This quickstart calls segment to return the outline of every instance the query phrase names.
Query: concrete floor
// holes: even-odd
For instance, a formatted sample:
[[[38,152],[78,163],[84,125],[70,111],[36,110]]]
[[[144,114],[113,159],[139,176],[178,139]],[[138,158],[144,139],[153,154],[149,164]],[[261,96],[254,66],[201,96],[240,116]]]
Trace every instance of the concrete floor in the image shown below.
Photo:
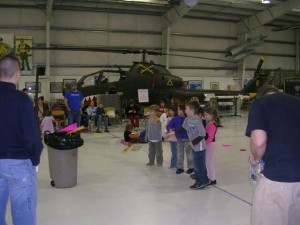
[[[177,175],[174,170],[168,169],[170,160],[170,148],[168,143],[163,142],[164,167],[145,167],[148,160],[147,152],[148,144],[136,144],[141,150],[122,152],[126,147],[120,143],[123,133],[123,127],[111,127],[109,134],[82,133],[82,137],[85,141],[84,147],[79,148],[78,163],[78,183],[76,187],[63,189],[51,187],[49,174],[47,148],[43,151],[38,178],[38,203],[37,216],[39,225],[151,225],[245,225],[250,224],[251,203],[254,187],[249,181],[249,166],[247,160],[249,153],[249,140],[244,136],[247,119],[247,111],[240,117],[222,117],[223,128],[219,128],[216,139],[217,151],[215,159],[218,185],[208,187],[202,190],[190,190],[189,186],[195,182],[185,173]],[[10,211],[8,212],[7,219],[11,225]],[[223,148],[222,144],[231,145]]]

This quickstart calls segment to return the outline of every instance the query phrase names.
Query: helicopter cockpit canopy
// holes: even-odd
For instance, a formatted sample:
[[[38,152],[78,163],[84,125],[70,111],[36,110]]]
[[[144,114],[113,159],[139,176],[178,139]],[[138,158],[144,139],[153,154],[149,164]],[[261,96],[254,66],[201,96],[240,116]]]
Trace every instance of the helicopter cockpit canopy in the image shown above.
[[[115,77],[115,80],[120,79],[125,79],[126,77],[125,75],[116,70],[102,70],[94,73],[83,76],[78,82],[78,85],[81,87],[93,86],[97,85],[104,84],[108,83],[109,79],[109,77]]]

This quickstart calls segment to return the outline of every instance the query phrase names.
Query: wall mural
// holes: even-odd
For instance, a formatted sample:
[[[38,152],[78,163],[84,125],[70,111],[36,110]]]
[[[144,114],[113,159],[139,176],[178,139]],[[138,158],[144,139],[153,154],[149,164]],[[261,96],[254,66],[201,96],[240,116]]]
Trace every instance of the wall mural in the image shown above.
[[[18,54],[16,54],[20,62],[21,67],[21,71],[22,75],[32,75],[32,49],[31,51],[32,43],[32,36],[16,36],[15,40],[16,52]]]
[[[14,50],[14,35],[12,34],[0,34],[0,58],[5,55],[8,54],[15,53],[13,52]]]

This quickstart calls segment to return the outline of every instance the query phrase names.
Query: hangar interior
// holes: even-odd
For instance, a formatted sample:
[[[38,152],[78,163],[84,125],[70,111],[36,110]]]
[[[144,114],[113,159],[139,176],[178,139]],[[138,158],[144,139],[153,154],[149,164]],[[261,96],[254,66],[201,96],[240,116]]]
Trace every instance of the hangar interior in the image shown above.
[[[181,77],[185,80],[203,80],[203,89],[210,89],[210,82],[219,82],[219,89],[227,90],[229,85],[242,85],[244,79],[251,79],[260,57],[266,58],[262,69],[270,69],[281,68],[286,70],[299,71],[299,32],[298,28],[300,19],[299,2],[295,0],[283,1],[273,1],[269,4],[263,4],[258,0],[218,0],[214,1],[202,0],[195,5],[188,1],[156,1],[152,2],[124,1],[95,1],[66,0],[62,1],[30,0],[4,0],[0,2],[1,9],[0,32],[17,36],[32,36],[32,47],[75,47],[86,48],[107,47],[111,48],[156,50],[169,53],[224,60],[228,62],[171,56],[148,56],[147,60],[152,60],[167,66],[173,74]],[[24,87],[26,82],[35,81],[34,77],[37,66],[42,65],[46,66],[46,76],[41,77],[41,94],[49,101],[62,97],[60,93],[50,93],[50,82],[60,82],[64,79],[75,78],[79,80],[82,76],[104,68],[110,68],[116,65],[125,69],[130,67],[133,61],[141,61],[141,55],[119,54],[102,52],[80,51],[56,51],[32,50],[32,72],[22,77],[20,88]],[[232,56],[225,57],[230,47],[248,42],[252,43],[250,47],[243,48]],[[235,58],[242,58],[238,63],[233,63]],[[118,78],[110,76],[111,81]]]
[[[219,83],[219,89],[227,90],[229,85],[242,86],[245,79],[252,79],[260,57],[264,57],[263,69],[281,69],[299,72],[300,0],[272,0],[270,4],[263,4],[261,0],[204,0],[192,1],[160,0],[140,1],[106,0],[1,0],[0,5],[0,34],[32,38],[32,47],[52,47],[56,48],[69,47],[83,48],[82,51],[58,51],[32,50],[31,72],[23,75],[18,89],[24,88],[26,82],[34,82],[37,67],[41,65],[46,67],[45,75],[40,77],[41,87],[41,94],[49,102],[63,98],[62,93],[50,93],[50,82],[61,82],[65,79],[79,79],[84,75],[116,65],[127,70],[133,61],[141,61],[141,55],[120,54],[83,50],[88,48],[108,47],[115,49],[144,49],[161,51],[169,53],[225,60],[221,61],[170,56],[147,56],[147,59],[167,66],[172,74],[182,77],[185,81],[194,80],[202,81],[203,89],[210,89],[210,83],[215,82]],[[202,224],[225,225],[244,225],[250,223],[251,204],[254,187],[249,181],[249,167],[247,159],[250,152],[248,139],[244,135],[247,119],[247,112],[241,111],[242,117],[222,117],[223,128],[218,129],[216,163],[218,184],[199,191],[192,191],[188,188],[193,182],[187,174],[176,175],[172,170],[168,169],[170,156],[169,144],[164,142],[164,164],[163,168],[146,167],[148,144],[141,144],[139,150],[123,152],[125,148],[120,142],[124,130],[123,126],[112,126],[110,133],[100,134],[82,133],[85,145],[79,149],[78,164],[78,183],[76,187],[65,189],[54,188],[50,186],[47,150],[45,146],[42,156],[38,178],[38,224],[48,225],[83,224],[110,224],[159,225],[166,224],[187,225]],[[241,46],[235,55],[224,57],[234,49]],[[10,213],[8,209],[6,217],[11,225]],[[115,81],[116,77],[110,76],[109,81]]]

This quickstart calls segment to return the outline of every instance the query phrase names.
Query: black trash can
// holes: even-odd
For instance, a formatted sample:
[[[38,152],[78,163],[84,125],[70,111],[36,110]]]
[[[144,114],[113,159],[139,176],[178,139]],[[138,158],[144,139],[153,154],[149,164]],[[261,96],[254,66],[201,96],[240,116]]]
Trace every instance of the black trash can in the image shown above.
[[[45,143],[48,147],[48,151],[49,169],[51,181],[51,185],[58,188],[68,188],[73,187],[77,185],[77,176],[78,154],[78,147],[83,146],[83,141],[80,136],[80,133],[76,133],[68,134],[56,132],[51,134],[46,132],[44,136]]]

